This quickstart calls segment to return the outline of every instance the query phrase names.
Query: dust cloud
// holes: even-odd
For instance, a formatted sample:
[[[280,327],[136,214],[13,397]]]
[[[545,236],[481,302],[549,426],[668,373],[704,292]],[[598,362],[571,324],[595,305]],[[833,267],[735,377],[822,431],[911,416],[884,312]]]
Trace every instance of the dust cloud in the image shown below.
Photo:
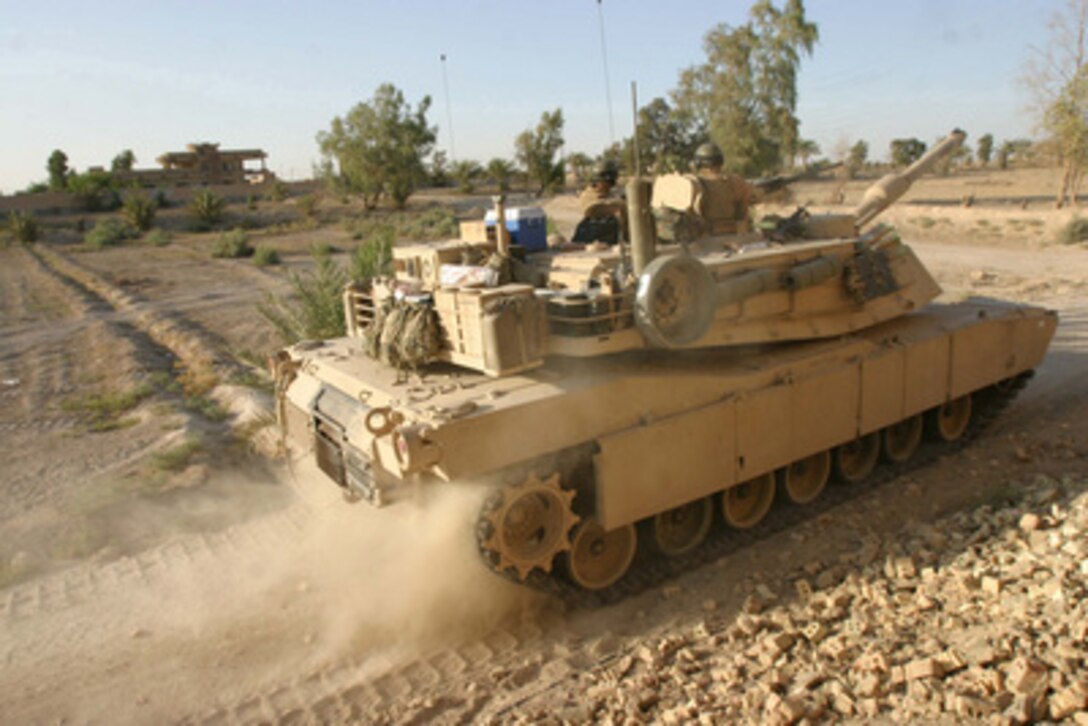
[[[226,556],[216,558],[215,568],[193,567],[171,572],[167,599],[161,592],[148,593],[147,630],[168,630],[183,638],[224,638],[245,649],[245,641],[273,637],[305,646],[300,659],[315,663],[347,658],[376,668],[478,637],[504,622],[536,617],[553,604],[545,597],[500,578],[481,563],[473,530],[486,489],[469,484],[435,484],[423,501],[404,501],[378,509],[364,502],[350,504],[342,500],[335,485],[314,469],[299,471],[292,485],[303,497],[288,516],[271,515],[273,533],[265,523],[256,530],[250,522],[225,535],[234,547]],[[245,502],[234,500],[230,508],[245,508]]]

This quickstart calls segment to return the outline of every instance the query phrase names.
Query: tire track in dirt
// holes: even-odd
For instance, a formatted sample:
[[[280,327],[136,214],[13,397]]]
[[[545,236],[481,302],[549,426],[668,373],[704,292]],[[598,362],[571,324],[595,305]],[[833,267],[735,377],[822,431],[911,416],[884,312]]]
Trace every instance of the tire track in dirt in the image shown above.
[[[39,251],[41,258],[54,272],[67,278],[108,303],[113,309],[130,317],[133,325],[157,345],[170,351],[186,366],[197,369],[210,368],[224,381],[244,372],[244,368],[231,358],[219,350],[213,337],[182,315],[157,309],[146,301],[108,282],[101,276],[56,250],[44,248]]]

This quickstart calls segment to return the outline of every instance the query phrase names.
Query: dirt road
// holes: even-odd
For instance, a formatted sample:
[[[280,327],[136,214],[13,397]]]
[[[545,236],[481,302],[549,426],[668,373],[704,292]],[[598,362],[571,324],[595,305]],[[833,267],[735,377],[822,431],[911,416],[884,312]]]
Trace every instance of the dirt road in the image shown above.
[[[798,576],[841,582],[845,563],[877,533],[913,531],[958,511],[992,503],[1040,475],[1083,478],[1088,445],[1079,425],[1088,413],[1088,253],[1078,249],[1022,250],[916,242],[918,254],[936,273],[950,300],[973,294],[1016,299],[1057,308],[1063,318],[1052,351],[1027,390],[999,422],[967,451],[875,489],[790,531],[782,532],[621,604],[594,612],[571,612],[559,603],[509,585],[479,568],[463,523],[471,520],[479,493],[459,490],[425,511],[347,506],[313,471],[277,472],[297,493],[271,507],[268,487],[246,489],[225,502],[211,495],[200,505],[249,519],[218,532],[179,532],[158,546],[116,560],[106,556],[0,591],[0,710],[10,722],[189,722],[208,723],[388,721],[421,722],[509,721],[543,712],[583,721],[588,680],[605,689],[618,686],[617,668],[647,643],[713,638],[738,620],[751,593],[764,591],[787,603]],[[8,251],[0,268],[3,311],[3,378],[22,382],[1,394],[17,404],[7,408],[4,472],[27,470],[21,424],[63,391],[74,370],[62,344],[33,332],[44,325],[78,335],[82,316],[103,321],[96,345],[116,345],[161,367],[163,352],[129,328],[109,328],[117,313],[43,272],[32,258]],[[7,516],[14,520],[36,491],[28,475],[8,483]],[[130,448],[143,445],[146,422],[118,433]],[[275,511],[255,518],[251,512],[262,507]],[[55,438],[62,459],[64,438]],[[33,278],[43,285],[18,285]]]

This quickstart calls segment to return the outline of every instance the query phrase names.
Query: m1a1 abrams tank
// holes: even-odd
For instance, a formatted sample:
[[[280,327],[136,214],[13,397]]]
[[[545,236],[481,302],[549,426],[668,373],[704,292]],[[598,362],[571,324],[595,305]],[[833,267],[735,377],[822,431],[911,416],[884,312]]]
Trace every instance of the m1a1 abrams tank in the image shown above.
[[[919,461],[928,447],[956,445],[1012,396],[1043,357],[1058,321],[1052,311],[991,301],[932,304],[940,288],[891,228],[870,223],[920,175],[963,141],[963,132],[955,132],[908,169],[875,183],[853,214],[793,217],[789,243],[770,242],[756,234],[713,236],[668,245],[655,234],[652,209],[670,206],[679,214],[699,214],[698,195],[675,178],[628,183],[631,245],[565,252],[525,253],[509,240],[499,198],[494,238],[396,247],[395,276],[345,293],[349,335],[342,339],[302,343],[280,352],[274,362],[280,421],[294,452],[311,457],[346,496],[380,506],[425,495],[429,488],[483,483],[493,489],[473,526],[484,563],[514,580],[606,600],[694,560],[737,531],[753,531],[772,511],[815,511],[831,477],[854,485],[878,473]]]

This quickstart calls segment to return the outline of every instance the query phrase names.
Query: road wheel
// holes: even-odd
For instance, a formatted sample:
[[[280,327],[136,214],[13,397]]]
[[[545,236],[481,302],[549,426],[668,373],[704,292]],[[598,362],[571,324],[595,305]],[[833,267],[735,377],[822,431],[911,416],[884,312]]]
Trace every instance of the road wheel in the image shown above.
[[[629,524],[607,532],[595,521],[586,519],[579,523],[573,532],[571,549],[565,556],[567,573],[575,584],[587,590],[599,590],[614,584],[627,572],[634,558],[637,546],[637,535],[634,525]]]
[[[884,453],[887,460],[893,463],[899,464],[908,461],[917,450],[921,442],[923,433],[923,419],[921,415],[916,415],[886,427],[882,432]]]
[[[829,451],[824,451],[794,462],[781,470],[781,483],[789,500],[797,504],[806,504],[812,502],[822,493],[829,479],[831,470],[831,455]]]
[[[839,478],[847,483],[856,483],[861,481],[871,474],[877,463],[880,452],[880,436],[874,432],[837,447],[834,454],[835,469]]]
[[[651,520],[652,543],[656,550],[668,556],[679,556],[691,551],[701,544],[709,532],[713,519],[713,508],[711,498],[705,497],[658,514]]]
[[[943,404],[931,412],[931,428],[936,438],[945,442],[953,442],[959,440],[966,432],[971,419],[972,409],[972,402],[970,394],[965,395]]]
[[[775,478],[772,472],[731,487],[722,493],[722,511],[726,524],[737,529],[748,529],[754,527],[767,515],[773,503],[775,487]]]

